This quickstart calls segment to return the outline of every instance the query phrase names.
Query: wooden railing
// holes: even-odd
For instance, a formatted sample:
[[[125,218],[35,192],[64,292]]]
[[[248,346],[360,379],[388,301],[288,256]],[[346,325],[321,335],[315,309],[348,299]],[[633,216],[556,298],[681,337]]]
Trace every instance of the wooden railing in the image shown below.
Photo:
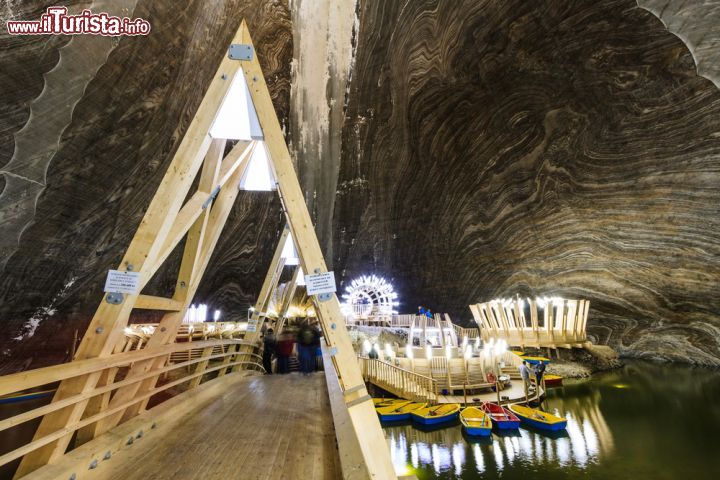
[[[363,317],[349,315],[344,318],[347,326],[380,326],[396,328],[409,328],[412,324],[415,315],[411,314],[401,314],[403,315],[398,315],[374,317],[362,318]]]
[[[586,328],[589,309],[589,300],[571,300],[559,298],[541,299],[529,299],[516,298],[503,301],[494,300],[469,306],[480,329],[483,340],[496,339],[504,339],[510,346],[563,348],[580,347],[587,341]]]
[[[194,388],[202,382],[210,380],[207,374],[214,373],[216,378],[241,368],[260,372],[264,370],[255,344],[237,339],[216,339],[206,341],[177,343],[114,354],[107,357],[86,359],[0,377],[0,396],[19,393],[83,375],[96,375],[98,379],[107,379],[106,383],[99,381],[93,389],[61,398],[55,398],[52,403],[0,420],[0,432],[45,415],[97,399],[102,401],[103,408],[96,412],[86,410],[85,416],[70,424],[54,431],[38,433],[32,441],[0,456],[0,467],[63,437],[86,427],[91,427],[107,417],[119,414],[138,404],[145,405],[152,396],[169,389],[190,382],[186,389]],[[110,403],[113,392],[120,388],[137,384],[173,371],[169,382],[145,390],[141,389],[130,399],[119,404]],[[134,363],[150,360],[160,360],[165,358],[163,368],[153,369],[143,374],[124,377]],[[201,354],[195,357],[179,363],[168,362],[171,355],[199,348]]]
[[[399,397],[418,402],[437,403],[438,399],[437,383],[434,379],[402,368],[381,360],[359,357],[362,373],[365,380]]]
[[[467,337],[468,339],[473,340],[481,335],[478,328],[465,328],[453,323],[453,327],[459,340],[462,340],[463,337]]]
[[[247,322],[200,322],[193,324],[184,324],[179,327],[175,340],[179,343],[186,342],[195,342],[213,339],[224,339],[243,338],[247,328]],[[121,350],[123,352],[145,348],[148,342],[158,327],[157,323],[148,323],[144,324],[132,324],[125,328],[125,343]],[[171,363],[189,360],[201,356],[203,348],[198,347],[173,353],[169,356]],[[213,353],[220,353],[217,346]]]

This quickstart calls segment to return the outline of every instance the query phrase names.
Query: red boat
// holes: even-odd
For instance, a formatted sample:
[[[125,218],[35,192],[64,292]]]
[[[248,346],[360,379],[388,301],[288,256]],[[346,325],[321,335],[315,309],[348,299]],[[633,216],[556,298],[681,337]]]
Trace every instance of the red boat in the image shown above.
[[[482,411],[489,415],[493,423],[499,429],[518,429],[520,425],[520,419],[513,413],[509,410],[497,404],[489,402],[484,402],[480,407]]]

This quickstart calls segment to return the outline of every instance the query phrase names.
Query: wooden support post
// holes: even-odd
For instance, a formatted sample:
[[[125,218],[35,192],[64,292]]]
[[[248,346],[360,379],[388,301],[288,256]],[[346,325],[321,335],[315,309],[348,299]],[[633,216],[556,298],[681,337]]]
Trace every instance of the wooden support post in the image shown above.
[[[218,371],[218,378],[226,374],[228,369],[227,365],[237,357],[236,355],[228,355],[223,358],[222,365],[226,366]],[[232,353],[238,350],[237,345],[229,345],[225,353]]]
[[[251,60],[241,62],[250,93],[262,130],[287,218],[305,273],[309,275],[328,271],[326,266],[286,143],[284,138],[256,54]],[[314,298],[315,309],[324,333],[325,339],[331,349],[343,389],[346,403],[351,421],[356,432],[363,456],[372,477],[378,479],[391,479],[396,477],[389,451],[370,397],[367,392],[349,335],[344,322],[337,297],[333,294],[326,302]],[[242,43],[252,45],[252,41],[245,22],[241,25]]]
[[[300,267],[296,267],[294,271],[292,279],[290,281],[286,286],[283,297],[283,301],[276,326],[276,335],[280,335],[285,325],[290,307],[296,291],[298,276],[299,278]]]
[[[207,347],[203,349],[201,355],[201,356],[206,359],[198,363],[197,363],[195,368],[194,373],[201,373],[205,371],[208,365],[209,361],[208,357],[212,354],[214,347]],[[195,388],[201,383],[202,379],[202,375],[199,375],[191,380],[189,385],[189,389]]]
[[[282,257],[282,252],[285,244],[290,234],[290,230],[286,225],[281,234],[272,259],[264,280],[259,294],[251,315],[248,327],[255,325],[255,331],[248,331],[243,339],[253,343],[258,342],[262,327],[261,317],[266,310],[270,299],[277,286],[284,264]],[[252,347],[248,346],[240,346],[240,353],[252,352]],[[233,369],[234,372],[243,368],[239,365]],[[244,359],[243,354],[238,357]]]

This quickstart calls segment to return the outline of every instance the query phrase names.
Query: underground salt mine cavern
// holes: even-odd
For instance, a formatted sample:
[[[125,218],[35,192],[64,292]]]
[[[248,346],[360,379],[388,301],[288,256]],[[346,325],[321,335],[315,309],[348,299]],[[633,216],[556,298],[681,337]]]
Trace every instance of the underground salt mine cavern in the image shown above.
[[[1,0],[0,13],[0,480],[307,479],[720,479],[717,452],[720,406],[720,0]]]

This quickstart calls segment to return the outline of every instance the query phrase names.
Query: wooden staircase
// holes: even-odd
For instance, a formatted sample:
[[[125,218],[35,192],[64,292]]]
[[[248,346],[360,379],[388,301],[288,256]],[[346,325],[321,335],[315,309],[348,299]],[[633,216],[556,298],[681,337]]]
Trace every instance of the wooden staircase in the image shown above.
[[[437,403],[438,399],[437,386],[437,381],[430,377],[419,374],[396,366],[382,360],[360,357],[359,359],[362,373],[365,381],[373,384],[399,397],[418,402]]]

